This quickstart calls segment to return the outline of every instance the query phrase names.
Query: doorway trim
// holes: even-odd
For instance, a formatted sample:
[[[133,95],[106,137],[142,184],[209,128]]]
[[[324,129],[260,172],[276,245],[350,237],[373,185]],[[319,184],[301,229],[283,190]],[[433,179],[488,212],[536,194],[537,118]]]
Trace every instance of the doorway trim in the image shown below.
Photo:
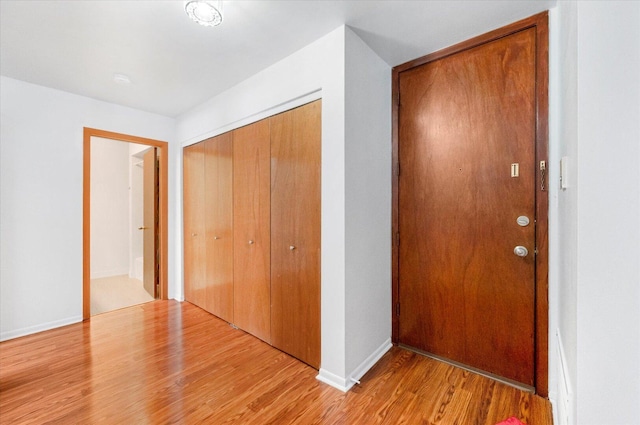
[[[392,71],[392,242],[392,341],[397,344],[399,336],[399,322],[397,307],[399,303],[399,249],[397,236],[399,231],[399,158],[398,154],[399,140],[399,73],[419,66],[518,32],[531,28],[536,28],[536,134],[535,147],[536,165],[541,161],[546,161],[547,166],[544,174],[536,172],[536,192],[535,196],[536,226],[535,297],[535,335],[534,368],[536,393],[544,397],[548,397],[548,227],[548,191],[549,179],[544,180],[544,175],[548,175],[548,82],[549,76],[548,53],[549,36],[548,23],[548,12],[545,11],[514,23],[397,66]],[[544,190],[540,189],[543,182],[547,186]]]
[[[90,217],[91,137],[97,137],[122,142],[141,144],[158,148],[159,154],[159,236],[159,283],[160,289],[159,298],[164,300],[168,299],[168,142],[92,128],[84,127],[83,132],[83,320],[90,319]]]

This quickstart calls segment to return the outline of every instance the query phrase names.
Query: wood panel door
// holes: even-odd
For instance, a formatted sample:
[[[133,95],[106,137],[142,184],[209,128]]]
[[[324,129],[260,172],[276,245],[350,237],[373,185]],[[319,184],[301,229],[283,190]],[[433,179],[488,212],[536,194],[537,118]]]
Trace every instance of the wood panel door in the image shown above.
[[[233,144],[231,132],[204,141],[205,209],[206,257],[206,296],[205,309],[215,315],[228,322],[233,322],[233,303],[234,293],[233,260]]]
[[[184,280],[185,300],[190,302],[202,308],[206,308],[206,246],[205,223],[205,187],[204,164],[204,143],[199,143],[183,148],[183,195],[184,249]]]
[[[536,118],[536,31],[530,28],[399,73],[399,162],[401,171],[398,180],[399,216],[399,342],[530,386],[534,385],[535,274]],[[527,225],[518,225],[519,216],[530,220]],[[525,247],[529,254],[519,253],[517,247]]]
[[[318,369],[320,364],[320,239],[321,101],[317,101],[283,113],[271,118],[271,333],[272,345]]]
[[[270,121],[266,119],[233,131],[233,176],[234,274],[234,324],[240,328],[269,343],[271,339],[270,248]]]
[[[159,224],[159,196],[157,148],[151,147],[143,156],[143,238],[143,287],[152,297],[157,298],[159,294],[158,285],[158,246]]]

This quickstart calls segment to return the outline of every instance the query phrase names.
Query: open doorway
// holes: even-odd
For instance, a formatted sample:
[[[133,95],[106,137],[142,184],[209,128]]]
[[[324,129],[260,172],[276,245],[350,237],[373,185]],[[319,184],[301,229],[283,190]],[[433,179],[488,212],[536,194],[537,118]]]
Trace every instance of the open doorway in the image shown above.
[[[98,137],[91,137],[91,183],[90,218],[91,222],[90,295],[90,311],[92,316],[98,314],[154,300],[159,292],[157,286],[158,280],[156,247],[158,206],[157,148],[149,146]]]
[[[161,298],[166,300],[167,204],[167,144],[160,141],[94,129],[84,128],[84,203],[83,246],[84,250],[83,271],[83,318],[87,319],[93,315]]]

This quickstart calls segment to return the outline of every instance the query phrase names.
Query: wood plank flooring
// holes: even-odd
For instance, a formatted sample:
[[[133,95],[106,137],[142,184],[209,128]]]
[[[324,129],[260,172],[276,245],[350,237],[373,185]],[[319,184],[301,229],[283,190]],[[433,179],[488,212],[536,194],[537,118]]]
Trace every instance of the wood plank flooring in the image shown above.
[[[173,301],[156,301],[96,316],[89,321],[0,343],[0,424],[122,424],[167,424],[172,423],[251,424],[494,424],[513,415],[528,425],[547,425],[552,423],[550,405],[546,400],[494,381],[396,347],[386,354],[361,380],[361,384],[346,394],[316,380],[317,371],[190,304]]]

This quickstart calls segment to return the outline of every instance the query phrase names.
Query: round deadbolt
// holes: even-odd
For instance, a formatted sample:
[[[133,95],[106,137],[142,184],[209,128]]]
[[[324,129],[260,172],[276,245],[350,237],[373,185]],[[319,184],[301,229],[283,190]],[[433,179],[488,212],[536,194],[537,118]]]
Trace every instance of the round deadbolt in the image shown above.
[[[514,249],[514,254],[520,257],[525,257],[528,255],[528,251],[526,247],[522,246],[516,246]]]
[[[530,224],[530,219],[526,216],[519,216],[516,221],[519,226],[525,227]]]

